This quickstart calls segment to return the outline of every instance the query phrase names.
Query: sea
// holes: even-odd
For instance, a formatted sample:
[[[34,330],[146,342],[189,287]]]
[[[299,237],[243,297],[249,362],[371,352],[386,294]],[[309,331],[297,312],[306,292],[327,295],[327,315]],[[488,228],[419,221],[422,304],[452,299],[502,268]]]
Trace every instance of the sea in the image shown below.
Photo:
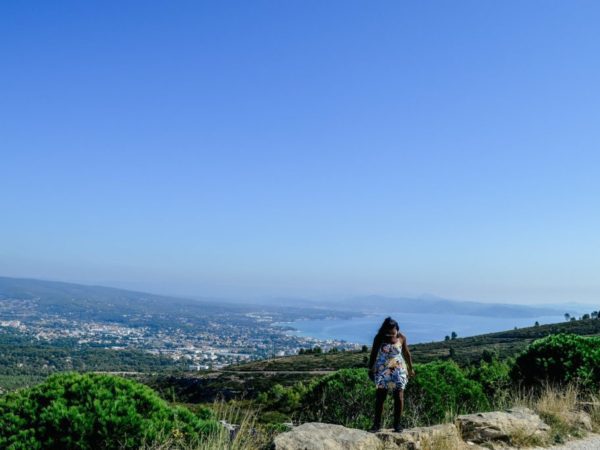
[[[443,340],[453,332],[457,333],[458,337],[465,337],[517,328],[533,326],[536,321],[540,324],[556,323],[565,321],[563,315],[554,315],[534,317],[497,317],[449,314],[392,313],[387,314],[398,321],[401,332],[405,334],[408,343],[423,343]],[[326,340],[335,340],[361,344],[371,344],[374,336],[386,316],[382,315],[365,315],[346,319],[334,318],[311,320],[301,320],[290,322],[281,322],[276,325],[287,326],[294,328],[289,334]]]

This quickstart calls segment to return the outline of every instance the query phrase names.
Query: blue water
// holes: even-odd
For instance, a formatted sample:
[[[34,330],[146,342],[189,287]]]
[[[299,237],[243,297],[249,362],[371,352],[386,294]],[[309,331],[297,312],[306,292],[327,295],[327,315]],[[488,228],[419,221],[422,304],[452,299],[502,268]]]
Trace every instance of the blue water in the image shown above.
[[[444,314],[446,315],[407,313],[389,314],[399,322],[401,330],[406,336],[409,343],[419,343],[443,340],[445,336],[455,331],[459,337],[466,337],[490,332],[510,330],[510,329],[531,326],[537,321],[541,324],[553,323],[565,321],[563,315],[520,318],[491,317]],[[301,336],[310,337],[326,340],[331,339],[342,340],[362,344],[371,344],[374,336],[385,317],[380,314],[346,319],[335,319],[303,320],[278,324],[295,328],[294,334]]]

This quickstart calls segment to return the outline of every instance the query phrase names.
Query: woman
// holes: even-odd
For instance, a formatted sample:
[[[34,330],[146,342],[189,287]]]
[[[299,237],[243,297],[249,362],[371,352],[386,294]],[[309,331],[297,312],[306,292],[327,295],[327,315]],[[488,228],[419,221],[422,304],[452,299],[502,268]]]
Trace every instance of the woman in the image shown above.
[[[409,378],[414,376],[412,361],[406,338],[399,330],[398,322],[387,316],[374,339],[369,362],[369,376],[376,384],[376,395],[374,423],[371,431],[376,432],[381,428],[381,420],[384,403],[388,390],[393,390],[394,406],[394,431],[398,432],[402,431],[400,420],[403,411],[404,391]]]

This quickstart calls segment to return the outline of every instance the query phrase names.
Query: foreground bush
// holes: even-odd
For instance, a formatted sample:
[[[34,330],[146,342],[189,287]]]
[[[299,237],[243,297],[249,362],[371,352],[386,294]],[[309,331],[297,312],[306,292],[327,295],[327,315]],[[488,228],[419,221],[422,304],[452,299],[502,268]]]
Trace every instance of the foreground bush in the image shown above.
[[[592,388],[600,384],[600,338],[594,337],[584,337],[572,334],[555,334],[535,341],[528,347],[526,351],[517,358],[511,374],[514,380],[526,386],[539,386],[548,382],[555,384],[563,384],[571,382],[577,382],[584,388]]]
[[[405,424],[410,425],[426,425],[443,422],[447,418],[456,414],[485,410],[490,406],[480,384],[467,378],[463,371],[453,362],[436,362],[415,365],[416,377],[410,380],[405,395]],[[368,378],[366,369],[343,369],[322,378],[310,384],[300,401],[300,421],[319,421],[366,429],[372,425],[374,405],[375,387]],[[388,411],[386,415],[389,420],[391,416],[392,396],[387,401]]]
[[[375,390],[373,383],[368,379],[367,369],[342,369],[330,375],[325,376],[314,381],[310,384],[301,399],[299,407],[301,421],[316,421],[343,425],[351,427],[366,429],[372,425],[372,412],[374,408]]]
[[[514,361],[510,360],[506,361],[501,361],[495,358],[488,360],[482,360],[477,364],[470,366],[465,369],[468,378],[474,380],[482,386],[485,395],[493,408],[501,408],[506,407],[511,395],[512,380],[510,374]]]
[[[440,423],[452,419],[454,415],[489,410],[489,403],[483,391],[482,385],[476,381],[468,379],[466,375],[455,362],[447,361],[440,361],[416,366],[416,377],[409,382],[405,395],[407,419],[411,425],[428,425]]]
[[[4,396],[0,400],[0,448],[23,449],[89,449],[138,448],[171,435],[175,441],[195,441],[206,433],[214,431],[217,425],[214,421],[200,419],[186,409],[170,406],[148,387],[119,377],[103,375],[70,373],[54,375],[41,385]]]

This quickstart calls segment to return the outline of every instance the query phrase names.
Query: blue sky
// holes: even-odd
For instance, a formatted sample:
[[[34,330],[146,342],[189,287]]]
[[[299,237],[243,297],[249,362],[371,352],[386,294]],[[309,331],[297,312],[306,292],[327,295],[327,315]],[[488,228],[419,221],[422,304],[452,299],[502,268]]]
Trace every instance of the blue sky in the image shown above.
[[[365,294],[406,295],[429,293],[452,298],[529,303],[570,301],[596,303],[600,297],[600,58],[600,5],[596,2],[364,2],[348,1],[168,2],[3,2],[0,6],[0,162],[0,274],[115,285],[183,295],[255,298],[259,296],[341,297]]]

